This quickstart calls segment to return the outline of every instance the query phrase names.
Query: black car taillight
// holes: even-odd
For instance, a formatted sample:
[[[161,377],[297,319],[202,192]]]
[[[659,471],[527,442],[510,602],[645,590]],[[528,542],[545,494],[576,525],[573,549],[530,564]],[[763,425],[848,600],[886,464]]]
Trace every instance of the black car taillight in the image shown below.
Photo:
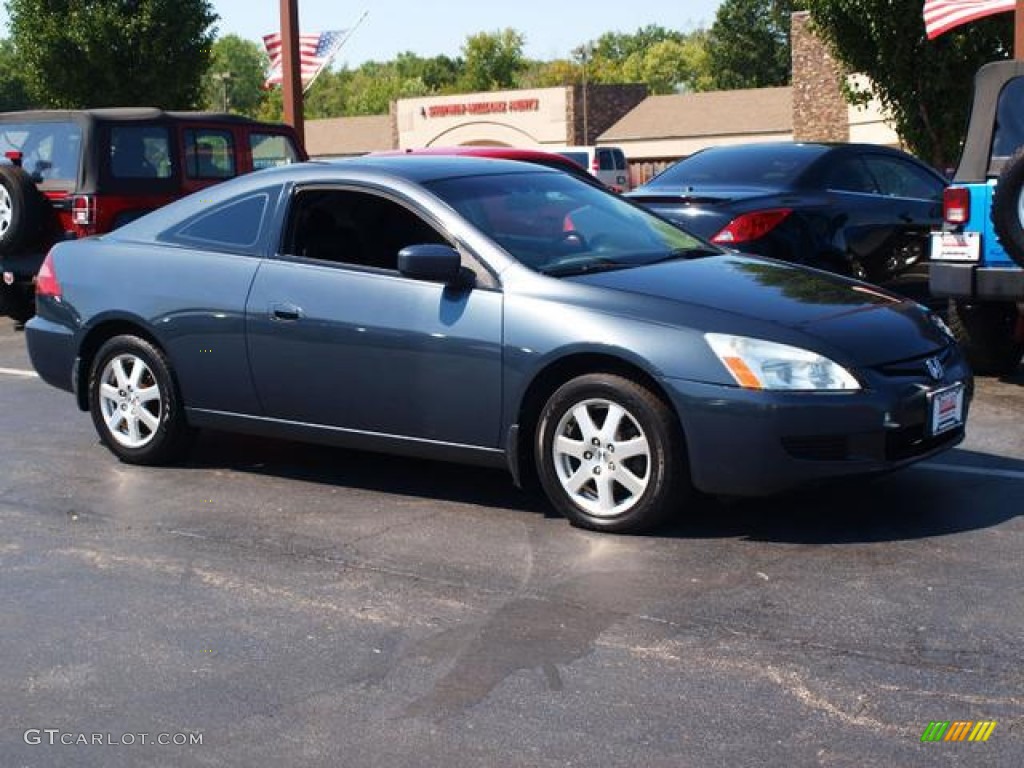
[[[944,190],[943,199],[943,217],[946,222],[955,225],[966,224],[970,217],[970,194],[968,189],[964,187],[948,187]]]
[[[711,238],[712,242],[720,244],[731,245],[759,239],[773,230],[792,213],[792,209],[781,208],[745,213],[734,219],[730,223]]]
[[[46,296],[56,298],[62,297],[62,290],[53,265],[52,253],[48,253],[45,258],[36,276],[35,286],[37,298]]]

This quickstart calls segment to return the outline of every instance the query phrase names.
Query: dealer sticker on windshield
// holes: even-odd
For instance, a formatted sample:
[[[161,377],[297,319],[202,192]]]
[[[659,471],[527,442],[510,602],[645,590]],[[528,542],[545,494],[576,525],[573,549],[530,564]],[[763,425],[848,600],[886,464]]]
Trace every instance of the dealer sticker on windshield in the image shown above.
[[[978,261],[980,254],[980,234],[976,232],[965,232],[961,233],[947,232],[931,232],[930,259],[937,261]]]
[[[955,428],[963,424],[964,385],[960,383],[934,392],[929,395],[930,405],[930,430],[932,435],[937,435]]]

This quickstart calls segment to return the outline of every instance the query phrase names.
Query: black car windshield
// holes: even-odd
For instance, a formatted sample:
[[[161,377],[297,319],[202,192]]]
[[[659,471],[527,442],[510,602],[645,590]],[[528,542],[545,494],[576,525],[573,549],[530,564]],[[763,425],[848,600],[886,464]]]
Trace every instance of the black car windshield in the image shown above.
[[[718,251],[697,238],[611,193],[563,173],[540,172],[457,177],[428,182],[424,185],[433,192],[521,263],[537,271],[552,275],[565,275],[646,265],[670,258],[696,256]]]
[[[715,184],[720,185],[741,185],[788,186],[812,163],[827,151],[827,147],[815,145],[785,144],[753,145],[717,148],[699,152],[671,166],[650,182],[650,186]]]

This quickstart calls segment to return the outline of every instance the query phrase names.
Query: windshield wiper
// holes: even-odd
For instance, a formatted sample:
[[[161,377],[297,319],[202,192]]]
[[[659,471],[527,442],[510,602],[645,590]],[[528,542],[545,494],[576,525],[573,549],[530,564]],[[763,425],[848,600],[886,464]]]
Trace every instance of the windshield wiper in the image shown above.
[[[641,266],[635,262],[626,262],[607,259],[598,259],[583,261],[575,260],[555,263],[538,269],[542,274],[550,276],[566,276],[606,271]]]

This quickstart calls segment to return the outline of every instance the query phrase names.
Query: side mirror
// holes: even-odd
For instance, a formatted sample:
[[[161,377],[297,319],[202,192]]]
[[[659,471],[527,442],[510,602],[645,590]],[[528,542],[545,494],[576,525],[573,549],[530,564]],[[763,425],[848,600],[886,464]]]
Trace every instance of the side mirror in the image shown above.
[[[399,251],[397,259],[398,270],[403,275],[416,279],[453,284],[459,280],[461,269],[461,256],[453,247],[439,244],[419,244],[407,246]]]

